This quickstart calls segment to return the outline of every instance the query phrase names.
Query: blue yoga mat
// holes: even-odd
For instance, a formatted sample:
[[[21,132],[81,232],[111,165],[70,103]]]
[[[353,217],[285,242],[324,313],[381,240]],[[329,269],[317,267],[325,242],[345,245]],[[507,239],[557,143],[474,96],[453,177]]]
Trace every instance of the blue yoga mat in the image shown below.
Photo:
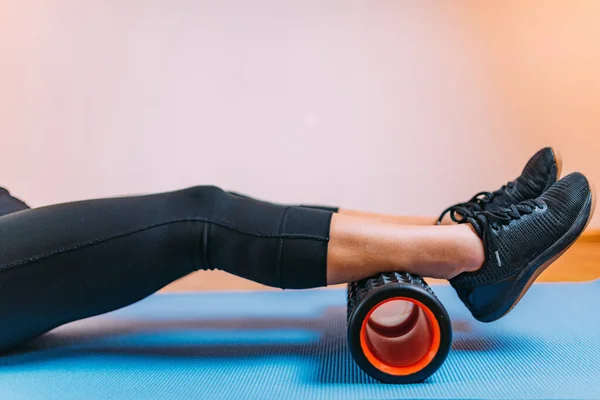
[[[340,290],[283,291],[235,293],[157,294],[122,310],[70,324],[43,336],[18,351],[0,358],[0,399],[149,399],[234,398],[278,399],[351,398],[452,399],[459,398],[600,399],[600,281],[582,284],[536,284],[512,313],[496,323],[484,324],[476,322],[462,306],[449,286],[435,286],[434,290],[448,309],[453,321],[454,341],[450,355],[439,371],[422,385],[389,385],[377,383],[358,368],[351,357],[346,342],[345,292]]]

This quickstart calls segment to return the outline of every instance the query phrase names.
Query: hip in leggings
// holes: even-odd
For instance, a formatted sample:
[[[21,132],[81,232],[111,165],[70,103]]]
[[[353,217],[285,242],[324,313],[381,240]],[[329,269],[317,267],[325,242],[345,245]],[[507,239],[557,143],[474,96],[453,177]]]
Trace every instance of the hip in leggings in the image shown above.
[[[66,323],[114,310],[135,302],[155,292],[171,282],[197,270],[206,269],[220,269],[267,285],[285,288],[306,288],[326,285],[326,266],[330,221],[335,208],[312,206],[285,206],[260,201],[209,186],[201,186],[179,191],[152,195],[84,201],[30,209],[23,203],[24,210],[0,216],[0,352]]]

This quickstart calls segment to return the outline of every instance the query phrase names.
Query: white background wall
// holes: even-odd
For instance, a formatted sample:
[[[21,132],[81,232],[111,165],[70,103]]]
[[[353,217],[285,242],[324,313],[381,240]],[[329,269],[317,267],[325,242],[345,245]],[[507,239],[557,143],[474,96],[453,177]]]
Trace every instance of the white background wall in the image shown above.
[[[452,202],[464,200],[479,190],[494,189],[517,176],[528,157],[543,145],[557,145],[565,158],[565,171],[581,170],[600,183],[600,7],[596,1],[486,2],[311,0],[296,1],[264,0],[110,0],[98,2],[67,0],[0,0],[0,183],[35,206],[77,199],[166,190],[210,183],[280,202],[317,202],[398,214],[436,214]]]

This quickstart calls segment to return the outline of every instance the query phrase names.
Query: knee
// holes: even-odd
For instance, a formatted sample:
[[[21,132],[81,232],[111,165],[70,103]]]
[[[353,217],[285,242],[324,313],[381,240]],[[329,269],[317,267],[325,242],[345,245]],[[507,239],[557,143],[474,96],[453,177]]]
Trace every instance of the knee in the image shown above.
[[[207,218],[213,218],[220,214],[221,210],[227,207],[230,203],[233,196],[226,191],[216,186],[208,185],[206,186],[195,186],[177,192],[174,196],[170,197],[170,201],[169,206],[173,209],[176,214],[186,213],[184,215]]]
[[[205,185],[203,186],[197,186],[191,187],[182,191],[185,195],[187,197],[197,202],[200,201],[207,204],[212,204],[223,201],[227,196],[230,196],[230,194],[222,189],[216,186],[210,185]]]

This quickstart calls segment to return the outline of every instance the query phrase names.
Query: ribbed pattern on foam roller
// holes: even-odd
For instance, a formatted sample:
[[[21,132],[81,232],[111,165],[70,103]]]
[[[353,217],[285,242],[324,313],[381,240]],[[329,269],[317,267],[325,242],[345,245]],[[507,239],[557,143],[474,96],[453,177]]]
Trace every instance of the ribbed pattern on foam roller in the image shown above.
[[[589,186],[585,177],[577,173],[573,173],[557,182],[540,197],[547,205],[546,210],[536,210],[533,214],[522,216],[520,220],[515,220],[506,226],[501,226],[499,231],[487,230],[487,261],[480,271],[470,274],[462,274],[451,280],[451,284],[459,286],[466,285],[472,286],[494,282],[509,277],[523,270],[530,261],[548,248],[566,234],[578,217],[584,206],[589,192]],[[496,251],[497,251],[502,263],[497,262]]]
[[[348,320],[355,308],[370,291],[382,286],[393,283],[404,283],[416,285],[426,290],[435,298],[435,294],[421,277],[416,275],[410,274],[406,272],[391,272],[389,273],[384,273],[357,281],[349,284],[347,291],[348,300],[347,315]]]

